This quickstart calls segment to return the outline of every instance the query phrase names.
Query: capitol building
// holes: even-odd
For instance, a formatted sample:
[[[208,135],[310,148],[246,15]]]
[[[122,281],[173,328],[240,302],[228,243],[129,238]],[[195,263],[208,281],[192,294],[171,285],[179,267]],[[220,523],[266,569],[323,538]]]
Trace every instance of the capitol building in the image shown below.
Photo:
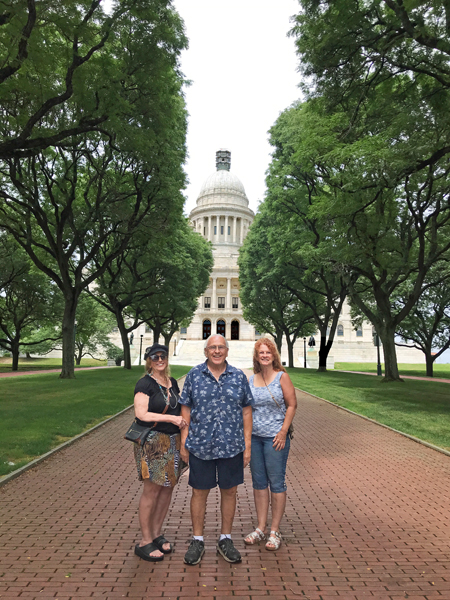
[[[215,333],[223,334],[230,344],[229,361],[237,366],[251,366],[254,341],[261,335],[244,317],[239,294],[239,276],[238,259],[239,251],[254,218],[243,184],[231,170],[231,152],[221,148],[216,154],[216,169],[203,183],[194,208],[189,216],[193,229],[212,243],[214,264],[208,288],[198,300],[198,306],[190,326],[179,331],[173,343],[175,355],[171,362],[190,365],[203,361],[203,341]],[[368,321],[356,329],[352,325],[349,306],[344,304],[328,364],[333,369],[334,361],[351,362],[376,362],[376,349],[373,342],[373,327]],[[423,352],[397,347],[398,362],[424,362]],[[304,366],[305,339],[299,338],[294,347],[294,365],[300,367]],[[313,368],[318,366],[317,350],[320,340],[316,334],[316,347],[306,349],[307,365]],[[285,343],[282,349],[282,360],[287,363],[287,348]]]
[[[243,318],[243,311],[239,295],[239,274],[238,261],[239,251],[255,216],[250,208],[243,184],[231,170],[231,152],[221,148],[216,154],[216,169],[203,183],[194,208],[189,216],[193,229],[200,235],[211,242],[214,262],[208,287],[198,301],[198,305],[190,325],[174,334],[170,346],[171,364],[196,365],[204,360],[204,342],[210,335],[220,333],[226,338],[230,346],[229,357],[230,363],[238,367],[251,367],[254,342],[262,334]],[[327,366],[332,369],[335,362],[377,362],[377,349],[374,345],[373,336],[374,331],[371,323],[365,321],[356,330],[352,323],[349,304],[345,303],[343,307]],[[316,333],[315,338],[316,347],[308,348],[305,338],[299,338],[294,345],[294,367],[304,367],[305,359],[309,368],[317,368],[320,338]],[[132,361],[137,364],[141,348],[151,345],[153,338],[151,330],[144,324],[134,331],[134,343],[131,349]],[[421,351],[397,346],[398,363],[424,363],[424,356]],[[287,346],[284,342],[281,353],[282,361],[287,364]],[[116,333],[111,336],[112,341],[120,346],[120,339]]]
[[[255,328],[243,319],[239,293],[239,277],[238,260],[239,250],[254,218],[254,213],[249,208],[249,203],[243,184],[231,171],[231,152],[221,149],[216,154],[216,171],[207,178],[201,188],[196,204],[189,216],[194,230],[212,243],[214,263],[208,288],[200,299],[193,319],[184,336],[186,340],[203,340],[216,333],[221,334],[229,340],[246,340],[251,341],[255,339]]]

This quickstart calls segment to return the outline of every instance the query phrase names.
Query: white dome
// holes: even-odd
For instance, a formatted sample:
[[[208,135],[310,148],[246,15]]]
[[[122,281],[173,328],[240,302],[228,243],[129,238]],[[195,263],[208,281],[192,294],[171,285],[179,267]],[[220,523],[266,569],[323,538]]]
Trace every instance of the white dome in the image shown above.
[[[247,200],[244,187],[239,178],[227,170],[218,170],[209,176],[203,184],[198,197],[199,199],[203,196],[212,194],[217,195],[225,193],[241,196]]]

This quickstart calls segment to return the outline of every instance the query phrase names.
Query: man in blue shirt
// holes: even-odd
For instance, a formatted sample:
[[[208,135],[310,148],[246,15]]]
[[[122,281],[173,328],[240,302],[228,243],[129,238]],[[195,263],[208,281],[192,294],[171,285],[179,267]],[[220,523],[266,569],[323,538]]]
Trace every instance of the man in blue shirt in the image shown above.
[[[180,401],[182,416],[188,424],[181,432],[181,457],[190,465],[189,484],[192,488],[191,507],[191,516],[193,527],[193,538],[184,558],[184,563],[194,565],[200,562],[205,550],[203,537],[204,521],[208,494],[218,483],[220,490],[222,523],[221,534],[216,550],[230,563],[240,562],[242,557],[231,541],[231,531],[235,513],[237,486],[243,483],[244,477],[243,469],[250,463],[253,400],[247,378],[242,371],[229,365],[226,360],[228,353],[228,343],[222,335],[212,335],[205,343],[206,362],[194,367],[186,377]]]

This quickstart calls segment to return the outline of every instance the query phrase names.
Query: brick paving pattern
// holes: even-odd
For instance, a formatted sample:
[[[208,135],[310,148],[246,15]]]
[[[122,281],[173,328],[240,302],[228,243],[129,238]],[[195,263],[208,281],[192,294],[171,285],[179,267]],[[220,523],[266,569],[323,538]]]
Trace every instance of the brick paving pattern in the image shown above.
[[[189,494],[186,474],[176,489],[165,532],[175,544],[175,552],[160,563],[146,563],[132,553],[139,534],[137,513],[140,485],[136,478],[131,444],[121,438],[133,416],[130,410],[0,488],[0,599],[67,600],[71,598],[134,599],[178,599],[209,598],[215,600],[269,598],[276,600],[347,600],[450,599],[450,458],[308,395],[300,392],[295,434],[288,466],[288,500],[286,517],[282,524],[283,544],[277,553],[267,552],[263,546],[244,547],[242,539],[256,525],[249,471],[244,486],[240,486],[233,537],[244,558],[241,564],[231,565],[216,555],[215,546],[221,524],[217,491],[211,491],[206,518],[206,553],[200,565],[188,567],[182,561],[190,537]]]

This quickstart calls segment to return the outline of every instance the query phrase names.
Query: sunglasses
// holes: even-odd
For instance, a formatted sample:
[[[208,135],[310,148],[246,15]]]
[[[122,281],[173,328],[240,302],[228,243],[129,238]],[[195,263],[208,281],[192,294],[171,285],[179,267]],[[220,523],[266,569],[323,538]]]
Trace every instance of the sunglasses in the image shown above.
[[[158,362],[159,360],[164,361],[167,359],[167,354],[154,354],[149,356],[149,358],[154,362]]]

